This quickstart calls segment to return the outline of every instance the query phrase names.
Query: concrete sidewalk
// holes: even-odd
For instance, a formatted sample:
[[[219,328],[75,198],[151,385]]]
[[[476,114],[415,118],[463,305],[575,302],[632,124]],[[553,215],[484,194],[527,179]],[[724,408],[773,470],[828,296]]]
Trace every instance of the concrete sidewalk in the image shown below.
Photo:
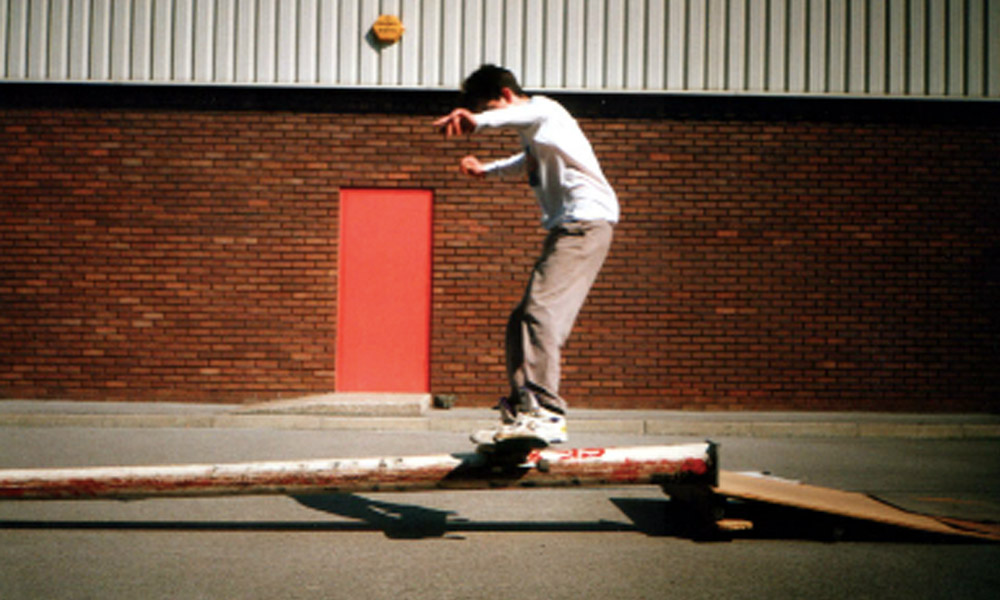
[[[330,414],[314,402],[283,401],[279,411],[272,404],[244,405],[126,402],[98,402],[8,400],[0,402],[0,427],[210,428],[468,432],[495,424],[498,413],[484,408],[430,409],[415,415],[401,416],[383,415],[379,416]],[[812,438],[983,439],[1000,438],[1000,414],[909,414],[853,412],[699,412],[664,410],[602,410],[580,409],[570,412],[570,432],[662,436]]]

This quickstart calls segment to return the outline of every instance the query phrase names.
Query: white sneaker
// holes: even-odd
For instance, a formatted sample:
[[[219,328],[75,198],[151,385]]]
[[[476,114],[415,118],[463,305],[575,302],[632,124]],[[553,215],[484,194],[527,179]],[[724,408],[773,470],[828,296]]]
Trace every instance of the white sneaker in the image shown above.
[[[495,437],[499,430],[499,427],[489,429],[477,430],[471,434],[469,439],[478,446],[491,445],[495,443]]]
[[[519,414],[514,423],[502,425],[493,436],[496,442],[519,438],[538,438],[549,444],[563,443],[568,441],[568,436],[566,420],[563,415],[543,408],[540,408],[532,412]]]

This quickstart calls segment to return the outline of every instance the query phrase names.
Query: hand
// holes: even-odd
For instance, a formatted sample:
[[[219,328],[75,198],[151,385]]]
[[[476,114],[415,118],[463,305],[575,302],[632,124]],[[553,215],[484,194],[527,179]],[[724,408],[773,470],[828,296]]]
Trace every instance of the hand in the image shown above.
[[[462,158],[459,165],[462,172],[464,174],[475,177],[482,177],[486,174],[482,163],[474,156],[470,155]]]
[[[463,108],[456,108],[449,114],[433,122],[434,127],[438,128],[447,137],[464,134],[470,134],[474,132],[477,126],[476,120],[472,112]]]

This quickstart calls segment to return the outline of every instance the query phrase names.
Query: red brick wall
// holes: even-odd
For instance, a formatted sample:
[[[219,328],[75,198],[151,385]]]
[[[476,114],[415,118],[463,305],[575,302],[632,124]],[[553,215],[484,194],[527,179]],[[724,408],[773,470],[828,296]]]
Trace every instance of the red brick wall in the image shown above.
[[[502,335],[507,313],[517,301],[543,235],[530,192],[519,182],[477,182],[460,177],[454,164],[465,151],[499,157],[517,148],[512,135],[495,132],[469,141],[444,142],[427,125],[446,100],[435,96],[429,102],[389,95],[338,112],[336,98],[321,107],[252,107],[8,106],[0,110],[0,397],[198,401],[248,401],[334,390],[338,189],[353,186],[415,187],[435,190],[432,391],[457,394],[462,405],[486,405],[504,392]],[[623,218],[609,259],[565,352],[563,393],[575,407],[727,409],[997,410],[997,262],[1000,125],[946,117],[902,118],[883,108],[876,117],[858,116],[849,102],[827,105],[828,113],[784,116],[718,106],[671,115],[669,100],[645,99],[646,112],[626,98],[610,109],[595,98],[570,97],[623,204]],[[940,116],[964,106],[944,103]]]

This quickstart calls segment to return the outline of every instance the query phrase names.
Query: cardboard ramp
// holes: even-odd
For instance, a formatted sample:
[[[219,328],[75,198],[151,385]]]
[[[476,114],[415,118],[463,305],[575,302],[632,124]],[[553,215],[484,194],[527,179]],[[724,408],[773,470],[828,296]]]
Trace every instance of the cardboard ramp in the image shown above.
[[[898,508],[863,493],[843,491],[760,475],[720,471],[718,484],[712,490],[720,496],[806,510],[904,528],[927,533],[995,541],[1000,541],[1000,528],[994,525],[933,516],[915,513]]]

